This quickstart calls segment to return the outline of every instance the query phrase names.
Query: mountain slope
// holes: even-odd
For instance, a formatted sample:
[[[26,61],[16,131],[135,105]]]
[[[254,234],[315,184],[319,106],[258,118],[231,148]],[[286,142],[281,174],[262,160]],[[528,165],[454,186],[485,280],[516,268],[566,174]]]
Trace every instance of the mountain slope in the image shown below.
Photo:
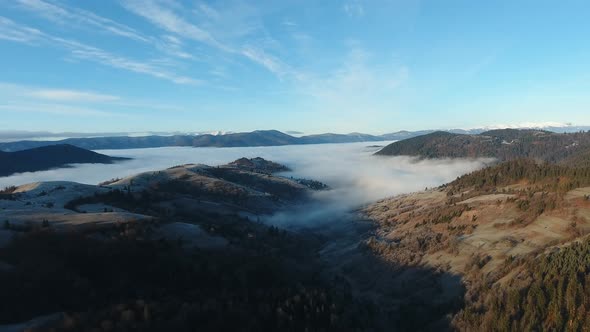
[[[108,164],[118,160],[123,160],[127,158],[112,157],[66,144],[55,145],[14,152],[0,152],[0,176],[6,176],[15,173],[40,171],[76,163],[95,163]]]
[[[586,282],[590,270],[588,260],[590,225],[590,168],[537,163],[533,160],[523,159],[506,162],[465,175],[450,183],[435,189],[382,200],[366,208],[365,213],[379,225],[375,235],[366,242],[368,248],[387,261],[410,266],[424,266],[459,275],[466,286],[465,307],[454,319],[455,328],[464,331],[481,330],[485,331],[562,330],[587,324],[587,296],[590,292]]]

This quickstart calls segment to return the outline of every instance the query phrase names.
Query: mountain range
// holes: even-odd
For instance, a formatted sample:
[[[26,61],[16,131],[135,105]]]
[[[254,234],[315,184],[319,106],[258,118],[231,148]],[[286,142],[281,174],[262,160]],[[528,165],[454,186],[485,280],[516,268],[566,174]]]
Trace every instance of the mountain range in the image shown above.
[[[233,133],[218,132],[201,134],[183,134],[165,135],[161,133],[142,136],[114,134],[101,136],[97,134],[90,137],[79,137],[79,134],[71,135],[67,138],[59,140],[22,140],[0,143],[0,151],[17,151],[50,145],[67,144],[90,150],[115,149],[152,148],[176,146],[211,147],[236,147],[273,146],[307,144],[342,143],[387,141],[397,141],[433,133],[438,130],[399,131],[381,135],[373,135],[361,133],[338,134],[330,133],[300,136],[298,132],[288,132],[292,135],[275,130],[258,130],[253,132]],[[557,133],[585,131],[590,129],[590,127],[576,126],[543,126],[543,130]],[[487,131],[491,128],[478,128],[476,129],[452,129],[447,131],[456,134],[476,135]],[[17,137],[24,137],[22,133]]]

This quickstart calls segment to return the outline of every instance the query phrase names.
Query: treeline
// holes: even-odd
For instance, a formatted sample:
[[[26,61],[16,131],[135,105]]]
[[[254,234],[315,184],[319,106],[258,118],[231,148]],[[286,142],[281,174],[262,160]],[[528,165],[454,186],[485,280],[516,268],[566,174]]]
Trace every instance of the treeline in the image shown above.
[[[509,262],[504,268],[504,272],[523,271],[511,280],[503,283],[495,283],[493,287],[488,283],[484,283],[474,291],[476,300],[470,303],[455,319],[456,327],[462,330],[509,331],[587,331],[590,323],[590,241],[588,239],[559,249],[555,252],[538,256],[532,255],[522,261]]]
[[[545,163],[540,164],[530,159],[520,159],[512,161],[505,162],[495,166],[485,168],[460,177],[446,186],[451,194],[458,193],[468,188],[473,188],[484,191],[496,190],[498,186],[505,186],[515,184],[521,181],[526,181],[526,184],[536,187],[540,189],[555,192],[565,192],[580,187],[590,185],[590,167],[574,167]]]

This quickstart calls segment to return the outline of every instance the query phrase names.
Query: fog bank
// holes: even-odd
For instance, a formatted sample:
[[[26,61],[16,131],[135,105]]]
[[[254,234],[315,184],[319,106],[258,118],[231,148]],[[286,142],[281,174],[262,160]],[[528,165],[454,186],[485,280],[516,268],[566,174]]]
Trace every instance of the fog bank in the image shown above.
[[[380,148],[368,145],[376,143],[350,143],[340,144],[298,145],[273,147],[221,148],[168,147],[164,148],[120,150],[102,150],[98,152],[113,156],[129,157],[135,159],[110,165],[88,164],[78,165],[68,168],[38,172],[18,174],[8,177],[0,178],[0,187],[40,181],[63,180],[94,184],[113,178],[119,178],[147,171],[152,171],[188,163],[201,163],[211,165],[225,164],[241,157],[260,157],[287,165],[294,170],[281,175],[319,180],[329,185],[332,190],[315,193],[316,203],[310,206],[300,207],[294,211],[286,211],[267,219],[270,222],[282,224],[301,224],[305,221],[317,222],[332,219],[361,205],[386,197],[398,194],[422,190],[426,187],[434,187],[453,180],[458,176],[483,167],[488,160],[418,160],[408,157],[377,157],[372,154]],[[379,142],[380,146],[389,142]]]

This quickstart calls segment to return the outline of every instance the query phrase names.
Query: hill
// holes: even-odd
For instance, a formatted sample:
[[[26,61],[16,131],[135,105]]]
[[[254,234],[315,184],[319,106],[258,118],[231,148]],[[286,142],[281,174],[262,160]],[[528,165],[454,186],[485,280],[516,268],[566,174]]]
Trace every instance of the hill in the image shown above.
[[[254,215],[270,213],[278,209],[307,199],[309,191],[316,189],[314,185],[318,181],[286,178],[271,173],[289,170],[286,166],[259,158],[248,159],[242,158],[226,165],[213,166],[190,164],[182,165],[159,171],[142,173],[122,179],[114,179],[97,185],[87,185],[70,182],[43,182],[8,188],[0,192],[0,220],[9,220],[12,225],[38,225],[45,219],[49,224],[64,225],[79,225],[98,223],[110,224],[108,220],[119,222],[126,219],[135,220],[156,218],[176,214],[187,216],[197,214],[203,219],[205,214],[227,215],[236,213]],[[118,212],[119,214],[107,214],[103,212]],[[55,150],[61,146],[54,146],[49,150]]]
[[[590,132],[569,133],[559,134],[541,130],[502,129],[483,132],[476,135],[460,134],[444,132],[436,132],[392,143],[376,153],[376,155],[391,156],[406,155],[427,158],[476,158],[481,157],[496,158],[500,161],[514,160],[520,158],[527,158],[554,163],[567,161],[583,153],[590,153]]]
[[[65,182],[36,183],[9,189],[0,198],[0,218],[3,224],[0,235],[8,234],[0,244],[0,291],[4,305],[0,311],[0,330],[55,330],[60,331],[93,330],[192,331],[197,327],[203,330],[323,330],[327,331],[366,330],[376,322],[369,303],[360,304],[346,287],[323,275],[325,268],[317,253],[323,246],[322,239],[280,229],[259,222],[258,216],[306,201],[312,189],[295,180],[266,173],[285,169],[284,166],[259,158],[249,160],[243,159],[221,166],[184,165],[110,181],[97,186]]]
[[[127,158],[112,157],[70,145],[64,144],[60,144],[13,152],[0,152],[0,176],[7,176],[15,173],[30,172],[45,170],[77,163],[93,163],[108,164],[120,160],[124,160]]]

